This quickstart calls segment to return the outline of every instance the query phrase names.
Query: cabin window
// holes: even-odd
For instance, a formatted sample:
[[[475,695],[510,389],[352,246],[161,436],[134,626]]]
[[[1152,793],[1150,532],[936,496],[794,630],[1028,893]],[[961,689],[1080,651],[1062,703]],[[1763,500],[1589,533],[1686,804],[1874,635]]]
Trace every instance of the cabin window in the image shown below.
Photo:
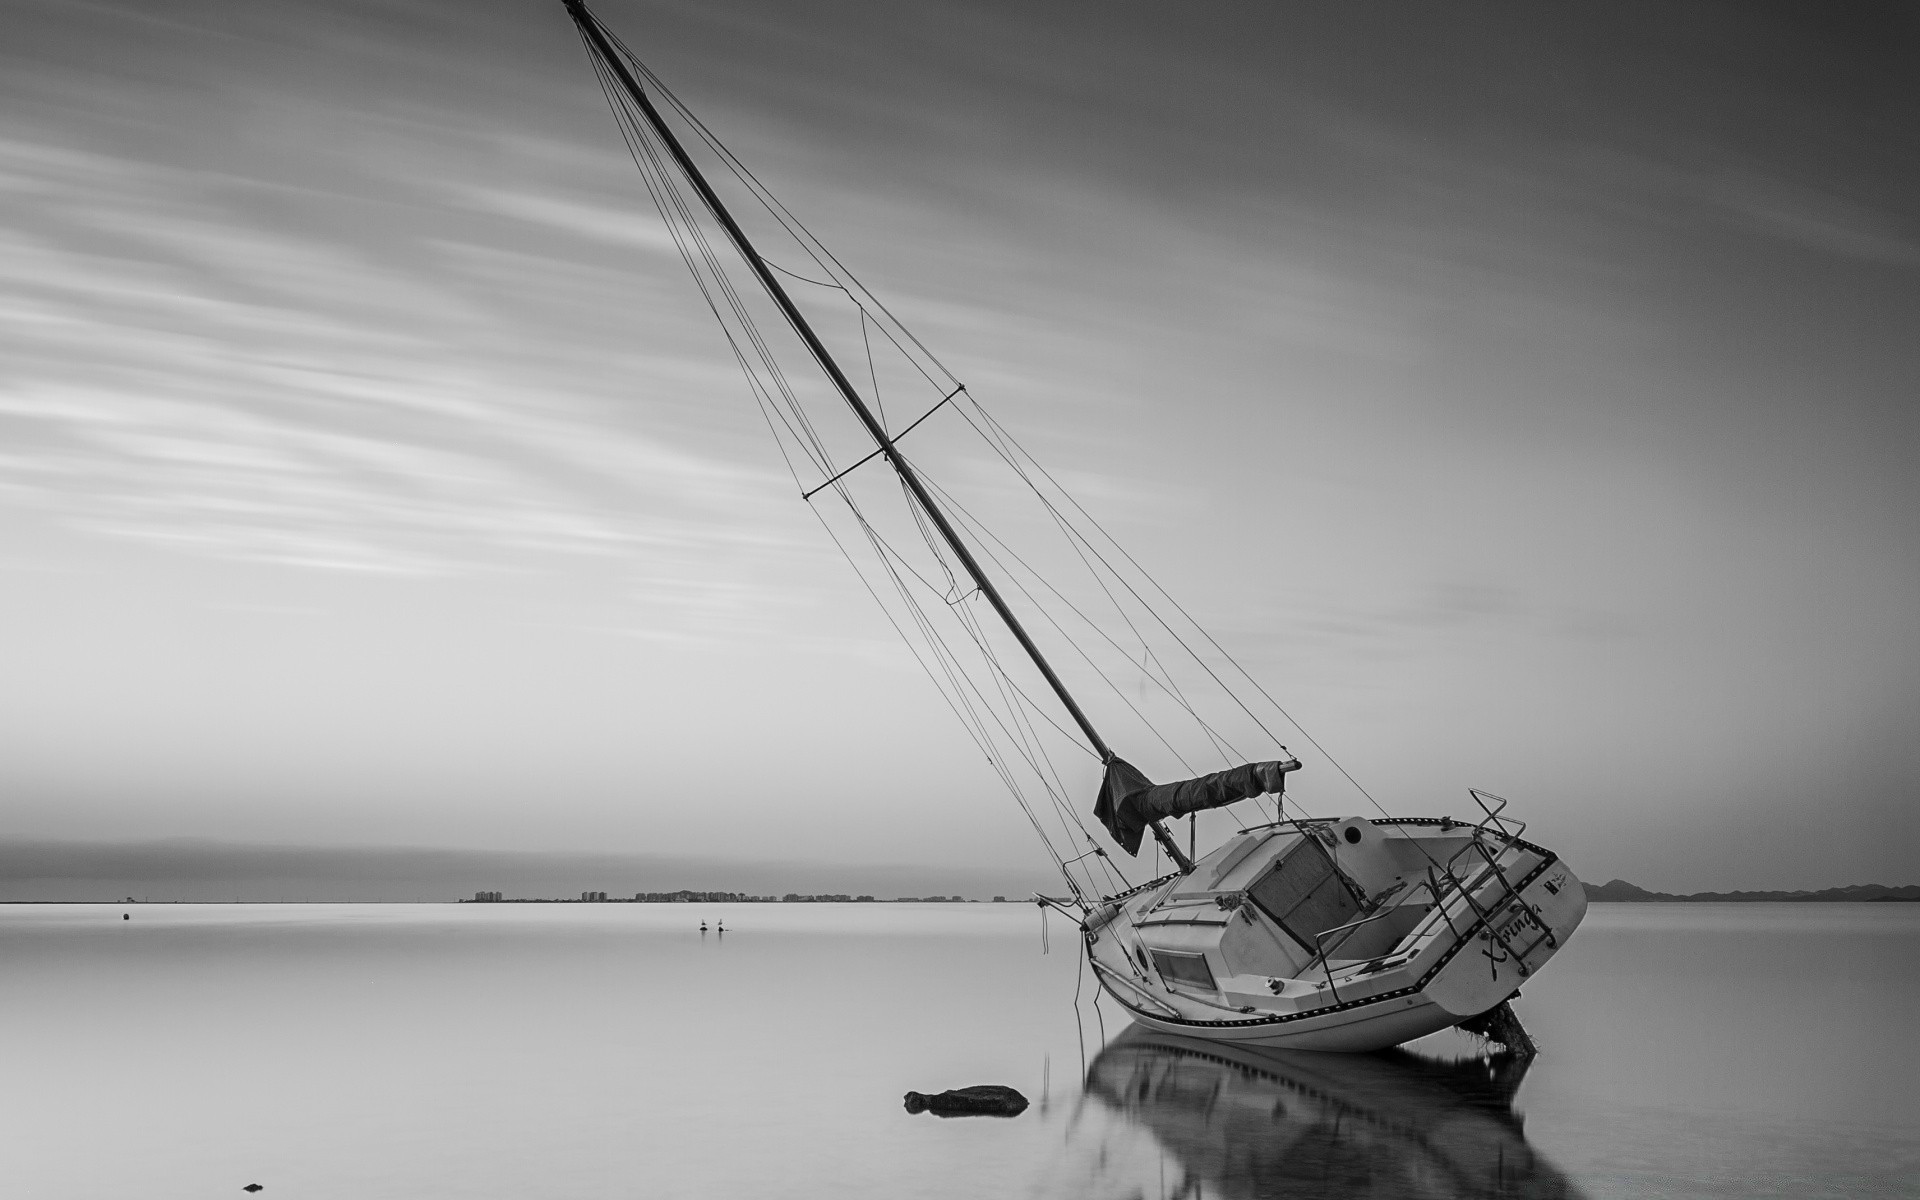
[[[1155,964],[1162,977],[1167,981],[1209,990],[1217,990],[1214,977],[1204,955],[1154,950],[1152,956]]]
[[[1309,950],[1316,949],[1315,936],[1359,918],[1363,899],[1339,871],[1324,847],[1316,839],[1304,838],[1277,865],[1247,890],[1258,907]]]

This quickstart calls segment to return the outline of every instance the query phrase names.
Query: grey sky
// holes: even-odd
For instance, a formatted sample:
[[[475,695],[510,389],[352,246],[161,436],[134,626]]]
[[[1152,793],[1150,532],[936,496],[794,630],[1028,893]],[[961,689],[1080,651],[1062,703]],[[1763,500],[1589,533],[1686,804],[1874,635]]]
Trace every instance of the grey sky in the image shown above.
[[[1329,6],[604,4],[606,19],[1392,810],[1461,811],[1468,784],[1507,794],[1581,873],[1675,891],[1911,879],[1920,710],[1917,372],[1920,265],[1913,9],[1864,5]],[[14,836],[108,840],[179,836],[830,861],[1038,864],[1030,835],[800,504],[621,147],[559,3],[66,4],[10,2],[0,84],[0,791]],[[1351,808],[1323,771],[1302,796]]]

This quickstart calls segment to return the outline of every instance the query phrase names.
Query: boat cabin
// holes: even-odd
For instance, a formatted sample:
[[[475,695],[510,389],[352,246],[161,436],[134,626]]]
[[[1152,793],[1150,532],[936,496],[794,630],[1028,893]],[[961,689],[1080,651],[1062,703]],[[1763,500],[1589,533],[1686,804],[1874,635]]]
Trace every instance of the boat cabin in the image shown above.
[[[1132,952],[1144,974],[1156,974],[1170,987],[1204,994],[1243,989],[1222,986],[1229,977],[1256,977],[1276,983],[1389,955],[1432,907],[1432,894],[1425,885],[1431,855],[1438,850],[1432,828],[1422,829],[1419,844],[1402,828],[1355,818],[1334,822],[1291,822],[1243,831],[1195,863],[1192,871],[1170,880],[1155,894],[1131,904]],[[1460,843],[1467,841],[1468,830],[1460,826]]]

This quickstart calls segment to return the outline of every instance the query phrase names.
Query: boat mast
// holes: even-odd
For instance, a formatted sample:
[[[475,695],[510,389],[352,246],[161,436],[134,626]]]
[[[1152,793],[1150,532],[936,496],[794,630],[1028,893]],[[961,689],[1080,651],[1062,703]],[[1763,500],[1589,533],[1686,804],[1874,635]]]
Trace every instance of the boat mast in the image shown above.
[[[628,94],[760,282],[811,353],[968,574],[1035,665],[1104,765],[1116,758],[934,500],[912,466],[905,459],[769,267],[696,166],[582,0],[563,0],[571,17],[598,56]],[[1191,868],[1191,861],[1159,821],[1149,825],[1162,848],[1183,872]]]

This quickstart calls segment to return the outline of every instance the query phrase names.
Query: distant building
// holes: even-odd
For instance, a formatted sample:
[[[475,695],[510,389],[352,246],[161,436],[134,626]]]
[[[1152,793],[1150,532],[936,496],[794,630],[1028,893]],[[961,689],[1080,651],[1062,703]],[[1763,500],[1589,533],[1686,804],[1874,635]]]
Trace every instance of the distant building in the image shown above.
[[[991,899],[996,903],[1005,903],[1007,898],[1003,895],[996,895]]]
[[[608,898],[608,893],[604,891],[586,891],[581,894],[580,900],[584,902],[605,902]]]
[[[499,902],[503,900],[503,893],[499,891],[477,891],[473,898],[474,902]]]

